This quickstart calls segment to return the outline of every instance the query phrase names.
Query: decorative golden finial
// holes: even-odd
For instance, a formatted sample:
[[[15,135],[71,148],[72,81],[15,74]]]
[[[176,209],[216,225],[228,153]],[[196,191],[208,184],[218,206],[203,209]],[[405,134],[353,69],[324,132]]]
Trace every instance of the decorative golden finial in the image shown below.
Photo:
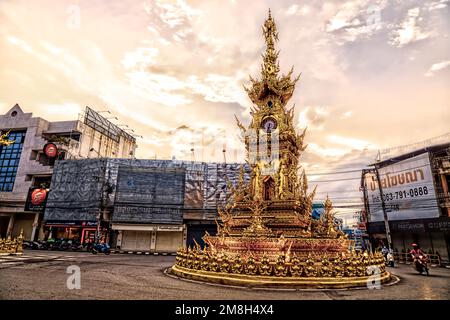
[[[269,10],[269,14],[263,26],[263,34],[265,39],[266,47],[266,51],[263,57],[262,73],[263,79],[277,79],[279,70],[278,60],[278,52],[275,51],[275,42],[278,41],[278,34],[275,22],[272,18],[270,8]]]

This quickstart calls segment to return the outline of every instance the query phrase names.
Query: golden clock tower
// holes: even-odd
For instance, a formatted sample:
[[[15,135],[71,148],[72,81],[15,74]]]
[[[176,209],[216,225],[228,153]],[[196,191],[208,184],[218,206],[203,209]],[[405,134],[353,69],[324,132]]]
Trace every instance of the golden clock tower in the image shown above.
[[[293,123],[293,108],[287,109],[287,104],[299,78],[291,79],[293,69],[286,75],[279,75],[278,54],[274,47],[278,37],[275,23],[270,14],[264,23],[263,30],[266,46],[260,80],[250,78],[251,84],[246,90],[253,104],[251,121],[247,129],[237,120],[244,136],[248,163],[252,169],[250,182],[245,181],[243,167],[237,185],[228,184],[231,195],[224,208],[218,209],[217,235],[204,234],[203,240],[207,244],[203,250],[198,243],[194,248],[182,248],[177,252],[176,264],[170,269],[173,274],[185,278],[218,283],[251,286],[290,286],[312,288],[342,288],[367,285],[370,275],[367,268],[378,268],[380,283],[389,281],[391,275],[385,269],[384,259],[381,254],[365,255],[349,250],[350,242],[336,225],[331,201],[327,198],[321,218],[316,220],[311,217],[312,203],[315,192],[307,193],[308,185],[304,171],[299,175],[299,158],[305,147],[303,143],[305,132],[297,135]]]
[[[247,129],[237,120],[245,139],[247,155],[247,161],[252,169],[251,182],[247,191],[247,200],[260,201],[271,218],[264,219],[266,225],[287,236],[291,235],[308,234],[312,196],[306,194],[307,184],[305,175],[298,176],[300,154],[305,148],[303,141],[305,133],[297,134],[293,125],[294,107],[288,109],[287,104],[293,93],[299,77],[292,79],[293,67],[287,75],[279,75],[278,51],[274,48],[278,38],[276,24],[269,11],[269,15],[264,24],[263,31],[266,47],[261,68],[261,76],[260,81],[250,77],[251,85],[245,89],[254,105],[252,109],[252,120]],[[242,208],[238,203],[237,207],[245,211],[245,206],[242,202]]]

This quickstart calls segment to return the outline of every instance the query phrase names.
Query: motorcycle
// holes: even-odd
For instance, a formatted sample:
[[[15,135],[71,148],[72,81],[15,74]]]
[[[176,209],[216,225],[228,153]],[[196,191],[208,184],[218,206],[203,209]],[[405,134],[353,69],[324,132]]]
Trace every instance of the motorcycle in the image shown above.
[[[424,272],[426,272],[427,277],[429,274],[429,272],[427,260],[426,256],[420,255],[417,256],[415,256],[413,261],[413,265],[417,271],[421,274]]]
[[[395,261],[394,256],[392,252],[389,252],[386,257],[386,258],[385,262],[386,266],[393,267],[395,266]]]
[[[48,245],[46,241],[38,240],[39,241],[34,241],[33,244],[34,244],[36,249],[41,250],[48,250]]]
[[[61,241],[58,246],[57,249],[58,250],[62,251],[66,251],[70,249],[71,247],[72,241],[70,240],[66,241],[68,240],[61,240]]]
[[[53,238],[49,238],[46,242],[47,251],[48,250],[56,250],[59,244],[57,240]]]
[[[94,254],[100,253],[104,253],[105,255],[109,255],[111,251],[110,252],[110,247],[108,244],[104,243],[96,243],[92,245],[91,252]]]
[[[22,246],[23,249],[33,249],[33,245],[31,241],[25,241],[27,240],[23,241]]]
[[[46,242],[40,241],[24,241],[23,244],[23,248],[26,249],[39,250],[43,250],[47,249]]]
[[[84,247],[80,242],[76,241],[72,241],[70,248],[73,251],[83,251]]]

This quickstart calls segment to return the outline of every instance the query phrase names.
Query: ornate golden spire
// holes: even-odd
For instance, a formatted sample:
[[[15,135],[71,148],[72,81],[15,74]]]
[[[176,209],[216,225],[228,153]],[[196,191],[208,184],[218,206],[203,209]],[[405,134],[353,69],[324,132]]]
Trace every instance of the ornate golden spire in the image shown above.
[[[253,79],[250,75],[251,86],[244,88],[248,94],[253,103],[259,107],[265,105],[268,96],[279,97],[279,101],[283,107],[292,95],[294,91],[296,82],[298,81],[299,77],[292,79],[291,78],[294,69],[292,67],[288,74],[279,76],[280,67],[279,69],[278,56],[279,52],[275,48],[275,44],[278,40],[278,34],[275,22],[269,8],[269,13],[268,17],[265,21],[262,29],[265,40],[266,48],[265,53],[262,55],[263,61],[261,68],[261,80]]]
[[[275,42],[278,41],[278,34],[275,22],[271,15],[271,12],[269,8],[269,14],[263,26],[263,33],[265,40],[266,46],[266,50],[264,55],[263,53],[262,78],[266,80],[278,78],[279,67],[278,58],[278,53],[275,49]]]

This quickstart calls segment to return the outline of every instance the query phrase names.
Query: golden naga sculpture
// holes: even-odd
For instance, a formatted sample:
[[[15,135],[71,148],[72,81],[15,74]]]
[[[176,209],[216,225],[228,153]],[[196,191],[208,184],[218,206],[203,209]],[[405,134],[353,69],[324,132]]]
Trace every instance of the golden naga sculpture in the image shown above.
[[[8,139],[8,138],[10,131],[5,132],[7,133],[1,133],[0,131],[0,145],[7,146],[8,146],[14,143],[15,141],[16,140],[12,140]]]
[[[294,108],[288,109],[286,105],[293,93],[299,77],[291,79],[293,69],[286,75],[279,75],[278,56],[275,46],[278,36],[276,25],[269,11],[269,15],[263,26],[266,49],[264,54],[260,81],[250,77],[251,85],[245,89],[254,105],[252,109],[252,121],[246,129],[237,118],[237,124],[243,134],[247,155],[247,162],[251,168],[250,181],[245,181],[242,167],[236,185],[228,183],[229,196],[224,207],[218,210],[217,235],[213,236],[207,233],[203,238],[206,245],[203,250],[196,242],[194,248],[183,248],[178,251],[175,265],[171,268],[171,272],[181,277],[205,281],[250,286],[287,286],[322,288],[364,286],[375,273],[381,283],[390,280],[390,274],[385,271],[383,257],[378,253],[374,255],[366,253],[362,255],[349,250],[352,242],[336,227],[332,203],[328,196],[324,204],[324,211],[319,221],[311,217],[315,188],[309,193],[306,174],[299,164],[300,155],[305,149],[304,141],[306,129],[298,135],[293,124]]]
[[[11,235],[6,238],[0,238],[0,254],[19,254],[19,255],[23,254],[23,241],[24,237],[23,235],[23,231],[22,229],[20,234],[17,238],[11,239]]]

